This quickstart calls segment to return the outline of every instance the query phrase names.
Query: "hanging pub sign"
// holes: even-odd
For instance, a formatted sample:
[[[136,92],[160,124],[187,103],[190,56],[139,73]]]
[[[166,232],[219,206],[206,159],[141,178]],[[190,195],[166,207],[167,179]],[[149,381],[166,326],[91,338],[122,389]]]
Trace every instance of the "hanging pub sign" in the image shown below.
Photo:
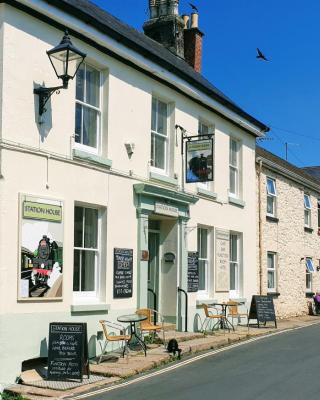
[[[88,350],[87,327],[87,323],[50,323],[49,328],[48,366],[48,380],[56,380],[66,381],[76,379],[82,380],[85,374],[89,379],[89,365]]]
[[[19,293],[19,299],[62,298],[63,268],[63,235],[64,231],[63,222],[63,202],[59,200],[38,197],[26,195],[20,195],[21,212],[20,256],[20,264],[19,283],[18,287]]]
[[[199,139],[197,140],[191,140],[186,142],[186,183],[203,182],[213,181],[213,139]]]
[[[277,325],[273,299],[271,296],[265,296],[253,295],[252,298],[249,314],[248,320],[248,324],[251,319],[257,320],[258,329],[260,327],[260,323],[266,324],[266,322],[274,322],[276,329]]]
[[[132,297],[133,289],[133,249],[114,248],[114,269],[113,292],[113,298],[128,298]]]
[[[188,281],[188,292],[197,292],[199,289],[199,276],[198,255],[199,257],[198,252],[188,252],[188,273],[187,277]]]

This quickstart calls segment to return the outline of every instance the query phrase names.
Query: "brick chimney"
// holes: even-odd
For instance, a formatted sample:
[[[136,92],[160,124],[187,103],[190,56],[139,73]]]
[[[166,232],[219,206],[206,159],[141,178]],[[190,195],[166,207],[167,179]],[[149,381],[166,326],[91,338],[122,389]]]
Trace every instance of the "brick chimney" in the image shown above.
[[[184,56],[187,63],[193,67],[196,72],[201,72],[202,62],[202,46],[203,38],[204,34],[198,29],[199,15],[196,13],[191,13],[191,25],[189,21],[189,16],[185,15],[183,16],[184,24]]]
[[[178,8],[179,4],[179,0],[149,0],[149,5],[150,19],[144,23],[143,28],[145,34],[154,40],[160,43],[176,55],[183,58],[184,56],[184,23],[182,18],[179,14]]]

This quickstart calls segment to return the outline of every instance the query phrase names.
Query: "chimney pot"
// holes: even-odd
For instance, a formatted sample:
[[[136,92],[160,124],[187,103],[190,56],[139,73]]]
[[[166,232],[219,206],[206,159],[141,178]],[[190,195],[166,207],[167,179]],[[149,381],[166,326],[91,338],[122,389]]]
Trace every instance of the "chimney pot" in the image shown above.
[[[184,29],[188,29],[189,27],[189,23],[190,17],[187,15],[182,15],[182,16],[184,23]]]
[[[191,28],[198,28],[199,26],[199,17],[198,13],[192,13],[191,16]]]

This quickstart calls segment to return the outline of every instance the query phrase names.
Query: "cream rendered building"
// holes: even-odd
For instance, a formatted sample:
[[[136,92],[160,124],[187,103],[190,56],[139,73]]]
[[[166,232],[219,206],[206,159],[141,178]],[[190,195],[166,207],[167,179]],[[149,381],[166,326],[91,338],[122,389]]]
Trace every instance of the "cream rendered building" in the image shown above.
[[[264,149],[257,147],[257,200],[259,217],[258,232],[258,246],[259,250],[258,265],[258,283],[260,293],[273,296],[277,316],[281,318],[305,314],[309,313],[309,304],[315,292],[320,291],[320,259],[319,212],[320,184],[318,180],[307,173]]]
[[[249,301],[258,290],[256,275],[256,236],[255,139],[263,135],[268,128],[235,105],[183,60],[160,44],[124,24],[85,0],[21,0],[0,2],[0,337],[0,382],[12,382],[20,374],[23,361],[47,356],[49,322],[86,322],[88,326],[90,358],[96,356],[99,319],[116,320],[119,315],[132,313],[139,307],[154,307],[151,291],[157,294],[157,309],[179,329],[185,329],[185,296],[176,289],[188,290],[187,273],[187,251],[200,251],[200,291],[188,294],[188,330],[197,329],[198,304],[237,297]],[[38,96],[32,91],[40,86],[52,87],[60,84],[45,53],[60,42],[66,26],[73,44],[88,56],[69,88],[51,96],[41,119],[38,112]],[[183,127],[187,135],[214,133],[214,181],[207,184],[184,184],[185,162],[181,157],[181,129],[175,125]],[[126,287],[115,288],[114,266],[115,256],[125,254],[129,268]],[[162,11],[181,28],[181,18],[177,13],[178,1],[173,0],[169,10],[161,3]],[[159,5],[150,5],[156,21]],[[164,262],[169,252],[172,262]],[[48,275],[47,270],[55,270],[54,276]]]

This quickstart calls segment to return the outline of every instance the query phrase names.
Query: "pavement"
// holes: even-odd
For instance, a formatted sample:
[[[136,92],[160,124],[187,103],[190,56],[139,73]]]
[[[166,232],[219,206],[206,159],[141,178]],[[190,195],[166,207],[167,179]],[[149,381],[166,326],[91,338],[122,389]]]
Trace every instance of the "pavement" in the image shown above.
[[[148,346],[147,357],[142,352],[130,351],[128,356],[124,358],[110,357],[98,364],[93,360],[90,366],[90,379],[84,379],[83,383],[77,382],[50,382],[45,380],[39,371],[33,370],[24,372],[21,377],[25,381],[21,384],[12,385],[5,391],[15,394],[20,394],[23,398],[33,400],[48,399],[53,400],[73,398],[78,395],[92,392],[98,389],[105,388],[121,383],[125,380],[146,372],[156,368],[160,368],[166,364],[176,362],[176,357],[168,353],[163,345],[153,345]],[[182,356],[188,356],[213,349],[218,349],[240,341],[244,341],[257,336],[268,335],[277,331],[283,331],[299,327],[306,327],[315,324],[320,324],[320,318],[316,316],[302,316],[278,321],[278,326],[276,329],[273,323],[269,323],[266,327],[251,327],[237,326],[235,332],[221,331],[223,330],[216,331],[212,334],[194,333],[190,333],[171,331],[166,332],[166,341],[173,337],[177,340],[182,351]]]

